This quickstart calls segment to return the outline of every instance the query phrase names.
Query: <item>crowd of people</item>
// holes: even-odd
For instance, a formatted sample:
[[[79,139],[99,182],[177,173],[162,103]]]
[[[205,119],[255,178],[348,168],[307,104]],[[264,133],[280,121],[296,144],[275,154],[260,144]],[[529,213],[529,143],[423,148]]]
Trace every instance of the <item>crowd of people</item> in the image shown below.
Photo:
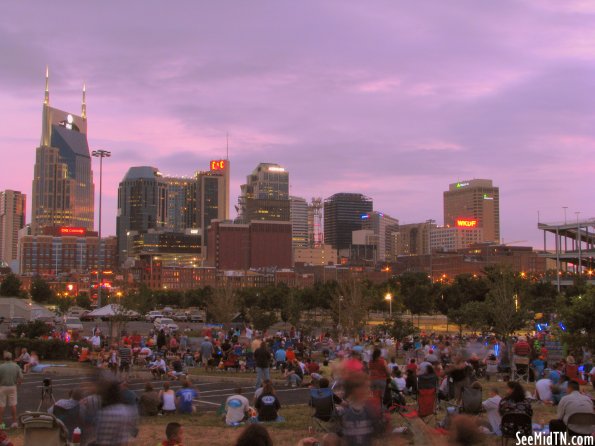
[[[554,361],[545,347],[545,335],[519,336],[510,346],[493,336],[461,338],[430,334],[395,340],[387,336],[332,337],[327,333],[317,337],[305,337],[295,328],[287,332],[259,333],[248,327],[226,330],[211,328],[204,330],[198,341],[184,333],[151,332],[146,336],[125,333],[109,346],[97,327],[82,348],[76,347],[73,355],[80,361],[89,361],[102,372],[95,388],[74,389],[66,399],[57,401],[51,410],[68,427],[70,434],[76,426],[82,429],[82,444],[124,444],[136,436],[139,416],[151,416],[195,413],[199,391],[188,378],[194,367],[217,373],[228,369],[255,373],[254,388],[237,388],[221,402],[220,413],[223,426],[248,426],[285,421],[282,411],[283,404],[276,387],[315,389],[330,397],[332,412],[325,411],[312,400],[314,418],[331,425],[324,444],[370,444],[372,439],[391,431],[402,432],[403,426],[391,426],[391,413],[408,414],[416,404],[421,412],[422,397],[428,390],[436,402],[442,401],[446,410],[440,425],[447,430],[458,424],[458,414],[486,414],[485,421],[472,423],[479,431],[497,435],[508,434],[519,426],[508,422],[507,414],[526,414],[532,430],[533,405],[538,404],[557,406],[557,417],[546,426],[551,433],[565,430],[571,414],[593,411],[593,402],[590,396],[580,393],[580,386],[595,382],[590,350],[582,349],[579,362],[571,355]],[[0,409],[16,406],[16,393],[3,388],[13,386],[33,367],[35,357],[24,349],[13,363],[5,354],[7,362],[0,367]],[[132,368],[138,371],[148,371],[154,379],[163,380],[157,390],[150,381],[139,396],[127,387]],[[164,445],[182,444],[183,428],[176,423],[170,423]],[[535,381],[535,393],[528,393],[517,377],[522,366],[526,381]],[[488,397],[484,399],[484,386],[488,386]],[[498,381],[507,383],[504,391]],[[256,427],[246,432],[259,432]]]

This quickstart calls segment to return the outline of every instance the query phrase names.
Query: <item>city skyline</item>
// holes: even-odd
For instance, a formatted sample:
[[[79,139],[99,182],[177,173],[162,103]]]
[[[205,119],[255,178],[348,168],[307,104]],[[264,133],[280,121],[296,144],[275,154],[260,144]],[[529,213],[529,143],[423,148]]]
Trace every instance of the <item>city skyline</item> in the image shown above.
[[[245,176],[260,162],[278,163],[291,171],[291,195],[308,198],[344,192],[362,193],[374,199],[374,209],[388,213],[406,224],[432,218],[442,223],[442,191],[453,181],[490,177],[501,189],[501,235],[506,241],[523,240],[539,247],[541,235],[536,226],[538,209],[544,222],[564,220],[563,206],[568,206],[568,219],[593,217],[592,188],[595,107],[588,99],[595,83],[592,73],[595,36],[588,26],[595,17],[595,8],[585,2],[566,2],[562,5],[528,2],[478,8],[470,2],[455,11],[436,2],[430,13],[403,2],[392,4],[380,2],[386,17],[355,3],[317,6],[317,14],[286,2],[267,9],[257,5],[211,6],[205,11],[188,3],[174,11],[153,3],[146,6],[146,15],[136,15],[134,3],[122,7],[117,18],[111,8],[92,5],[64,10],[40,3],[40,19],[29,16],[26,5],[4,4],[0,26],[1,48],[7,69],[0,76],[0,154],[3,158],[1,188],[25,192],[30,214],[32,169],[40,133],[45,65],[49,65],[52,105],[64,110],[78,110],[82,80],[86,80],[90,149],[106,148],[114,154],[104,167],[104,235],[115,235],[117,186],[130,166],[157,165],[168,175],[190,175],[213,159],[225,158],[227,132],[230,136],[231,203],[235,203]],[[58,20],[64,25],[49,37],[36,20]],[[149,25],[166,12],[161,33]],[[230,29],[218,29],[215,18],[225,19]],[[79,21],[83,11],[90,19]],[[101,26],[109,19],[112,29]],[[331,21],[333,33],[325,31]]]

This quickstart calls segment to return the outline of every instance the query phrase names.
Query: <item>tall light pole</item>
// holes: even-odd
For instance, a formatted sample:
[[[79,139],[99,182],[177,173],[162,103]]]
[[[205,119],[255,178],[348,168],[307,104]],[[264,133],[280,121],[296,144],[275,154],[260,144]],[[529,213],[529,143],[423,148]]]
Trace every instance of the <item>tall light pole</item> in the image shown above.
[[[389,316],[392,320],[392,295],[389,293],[387,293],[384,298],[385,300],[389,302]]]
[[[102,217],[102,164],[103,158],[108,158],[111,156],[111,152],[104,150],[96,150],[92,151],[92,157],[98,157],[100,161],[100,172],[99,179],[100,177],[99,200],[99,211],[98,234],[98,282],[97,305],[99,309],[101,306],[102,276],[102,261],[101,257]],[[105,252],[104,254],[104,260],[105,258]]]

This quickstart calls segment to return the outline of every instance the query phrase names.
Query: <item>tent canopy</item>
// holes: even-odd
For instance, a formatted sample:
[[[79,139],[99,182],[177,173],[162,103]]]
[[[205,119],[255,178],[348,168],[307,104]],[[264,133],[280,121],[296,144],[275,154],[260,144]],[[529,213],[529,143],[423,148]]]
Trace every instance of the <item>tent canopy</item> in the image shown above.
[[[136,311],[126,309],[120,305],[114,304],[109,304],[105,306],[94,310],[87,315],[93,317],[105,317],[122,316],[135,317],[140,315]]]

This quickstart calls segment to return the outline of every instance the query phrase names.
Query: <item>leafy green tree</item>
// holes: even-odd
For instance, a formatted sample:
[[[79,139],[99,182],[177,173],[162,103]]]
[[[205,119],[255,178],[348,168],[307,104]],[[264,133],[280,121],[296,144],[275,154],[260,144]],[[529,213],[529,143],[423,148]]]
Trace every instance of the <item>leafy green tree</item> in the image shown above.
[[[86,293],[80,293],[76,298],[76,305],[82,308],[89,309],[91,308],[91,300],[88,294]]]
[[[486,277],[477,275],[467,274],[463,274],[455,277],[453,281],[442,289],[440,293],[440,299],[437,300],[437,306],[440,312],[447,314],[449,310],[459,308],[469,302],[484,301],[489,290],[489,283]]]
[[[419,333],[419,328],[414,325],[410,319],[404,320],[400,316],[393,315],[393,319],[387,319],[384,323],[379,326],[380,330],[384,331],[391,336],[398,340],[401,340],[408,336],[413,335]]]
[[[541,313],[550,314],[556,312],[557,301],[558,299],[558,293],[555,285],[548,281],[537,281],[529,284],[526,291],[524,304],[526,304],[529,309],[537,313]]]
[[[223,323],[230,323],[237,312],[239,308],[237,294],[230,284],[226,284],[215,289],[213,297],[207,308],[207,313],[208,317],[212,322]]]
[[[48,283],[40,277],[38,276],[33,279],[30,290],[31,297],[33,301],[40,303],[49,303],[54,299],[55,295],[54,291],[50,287]]]
[[[569,305],[561,306],[560,311],[561,320],[566,329],[564,340],[573,348],[578,350],[581,347],[585,346],[593,350],[595,349],[595,287],[589,287],[583,295],[573,297]]]
[[[154,309],[157,303],[153,293],[146,285],[142,284],[137,291],[126,293],[119,301],[123,308],[135,311],[142,315]]]
[[[401,297],[406,308],[413,314],[417,315],[430,313],[434,310],[436,301],[436,293],[439,288],[435,287],[428,276],[424,273],[404,273],[400,278]]]
[[[366,297],[365,288],[365,284],[356,277],[352,277],[341,282],[336,289],[330,306],[332,316],[335,323],[340,324],[344,332],[354,334],[366,323],[369,307],[369,302]]]
[[[297,289],[292,289],[283,297],[283,304],[281,310],[281,318],[284,322],[288,322],[295,326],[299,324],[301,320],[303,304],[302,306],[302,295],[301,290]]]
[[[522,291],[523,285],[522,280],[508,269],[501,269],[499,270],[492,270],[489,277],[490,283],[490,289],[486,298],[487,318],[494,332],[506,338],[513,334],[516,331],[525,328],[530,318],[530,314],[524,301]]]
[[[40,337],[49,335],[51,331],[51,327],[42,321],[36,320],[35,321],[31,321],[24,324],[20,324],[17,326],[15,331],[17,336],[20,337],[24,335],[25,338],[31,339],[35,339]]]
[[[259,308],[253,308],[250,314],[250,319],[255,328],[262,331],[266,330],[279,321],[275,311],[266,311]]]
[[[462,314],[463,324],[474,332],[479,331],[487,331],[490,327],[490,322],[491,312],[486,302],[471,301],[459,308]]]
[[[9,273],[4,279],[0,285],[0,295],[8,297],[22,297],[22,293],[21,288],[22,283],[20,279],[13,273]]]

